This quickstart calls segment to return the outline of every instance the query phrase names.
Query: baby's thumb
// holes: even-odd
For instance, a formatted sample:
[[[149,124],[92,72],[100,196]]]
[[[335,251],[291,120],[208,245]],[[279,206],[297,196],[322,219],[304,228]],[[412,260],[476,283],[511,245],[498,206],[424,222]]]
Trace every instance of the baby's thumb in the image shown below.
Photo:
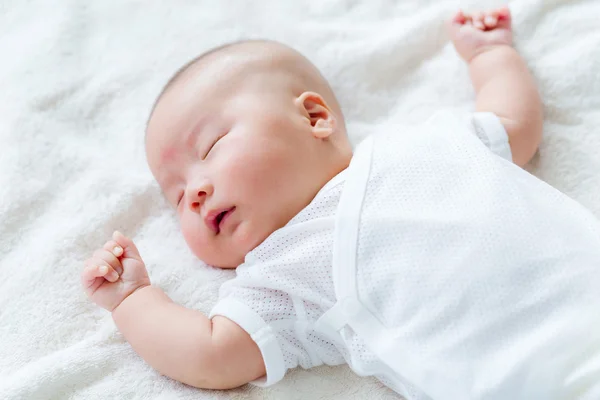
[[[113,234],[113,240],[123,248],[123,255],[120,257],[135,259],[143,262],[139,251],[133,241],[120,232],[116,230]]]

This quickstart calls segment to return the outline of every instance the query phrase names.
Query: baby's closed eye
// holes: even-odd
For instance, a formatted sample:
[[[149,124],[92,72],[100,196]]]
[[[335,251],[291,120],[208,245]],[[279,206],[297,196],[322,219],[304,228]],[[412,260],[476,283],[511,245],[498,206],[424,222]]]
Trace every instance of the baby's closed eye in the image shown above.
[[[206,159],[217,143],[222,138],[227,134],[222,134],[219,136],[214,140],[203,158],[203,160]]]

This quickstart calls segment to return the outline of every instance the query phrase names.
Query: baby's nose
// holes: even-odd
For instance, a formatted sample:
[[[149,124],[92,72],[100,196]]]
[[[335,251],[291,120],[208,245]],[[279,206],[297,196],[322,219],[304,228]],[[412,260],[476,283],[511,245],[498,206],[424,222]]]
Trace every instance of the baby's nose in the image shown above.
[[[190,209],[195,212],[199,213],[202,205],[207,194],[203,191],[199,191],[194,197],[196,197],[190,201]]]
[[[204,184],[201,186],[197,186],[190,189],[187,196],[188,198],[188,203],[191,211],[198,213],[200,213],[202,207],[208,196],[212,194],[212,187],[208,184]]]

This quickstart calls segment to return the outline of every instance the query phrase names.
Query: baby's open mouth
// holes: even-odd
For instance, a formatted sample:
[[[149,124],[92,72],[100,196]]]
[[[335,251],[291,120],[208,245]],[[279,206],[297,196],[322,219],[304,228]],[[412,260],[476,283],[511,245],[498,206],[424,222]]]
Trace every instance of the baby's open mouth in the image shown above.
[[[222,227],[226,220],[232,213],[235,209],[235,206],[230,208],[221,210],[217,211],[217,210],[212,211],[205,217],[205,221],[208,227],[212,230],[217,234],[220,233]]]

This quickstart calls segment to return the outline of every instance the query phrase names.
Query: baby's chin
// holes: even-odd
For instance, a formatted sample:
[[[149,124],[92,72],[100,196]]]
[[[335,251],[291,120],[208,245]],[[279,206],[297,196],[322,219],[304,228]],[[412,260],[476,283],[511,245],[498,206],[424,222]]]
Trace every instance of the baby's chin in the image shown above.
[[[229,239],[225,251],[218,252],[210,254],[204,254],[203,247],[192,248],[192,250],[199,259],[212,267],[224,269],[234,269],[244,263],[246,255],[253,250],[263,242],[276,230],[263,225],[256,226],[246,221],[240,223]]]
[[[249,251],[242,251],[238,248],[233,248],[232,245],[229,249],[224,252],[221,252],[209,254],[205,254],[201,251],[196,251],[192,250],[199,259],[206,264],[216,268],[225,269],[235,269],[244,262],[245,256]]]
[[[245,257],[232,257],[232,254],[213,254],[209,256],[195,252],[196,257],[206,264],[213,267],[223,269],[234,269],[243,263]]]
[[[242,264],[242,263],[239,264],[234,266],[220,265],[210,265],[216,268],[225,269],[234,269],[238,267],[238,266]]]

